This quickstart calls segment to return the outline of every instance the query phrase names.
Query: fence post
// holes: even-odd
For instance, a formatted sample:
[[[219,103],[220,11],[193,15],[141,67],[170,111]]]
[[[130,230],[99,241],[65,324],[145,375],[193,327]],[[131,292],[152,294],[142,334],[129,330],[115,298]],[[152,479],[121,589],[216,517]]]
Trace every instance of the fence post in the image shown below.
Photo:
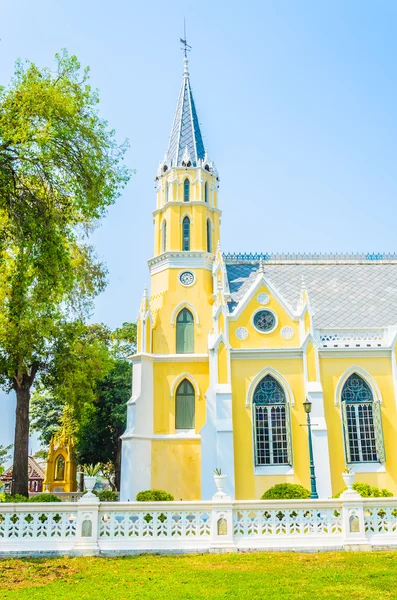
[[[341,495],[342,505],[342,519],[343,541],[344,550],[370,550],[372,547],[367,538],[365,530],[364,507],[364,503],[362,497],[357,493],[352,490],[348,490]]]
[[[87,493],[80,498],[77,503],[77,514],[76,537],[76,541],[72,550],[73,554],[92,555],[99,554],[98,537],[99,508],[100,504],[98,498],[93,494]]]
[[[211,542],[210,551],[215,552],[229,552],[233,551],[237,552],[234,542],[233,527],[233,506],[231,497],[226,495],[222,496],[215,494],[212,499],[211,530]]]

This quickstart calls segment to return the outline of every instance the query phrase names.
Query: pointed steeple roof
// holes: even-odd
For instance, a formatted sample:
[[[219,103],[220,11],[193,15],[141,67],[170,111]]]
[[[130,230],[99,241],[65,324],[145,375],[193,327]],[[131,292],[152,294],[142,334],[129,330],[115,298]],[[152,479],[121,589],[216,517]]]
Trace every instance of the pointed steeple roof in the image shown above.
[[[188,68],[188,61],[186,57],[184,59],[184,69],[181,88],[178,100],[177,106],[166,155],[168,166],[188,166],[189,161],[192,166],[197,166],[198,161],[204,159],[205,155],[205,150],[190,83]]]

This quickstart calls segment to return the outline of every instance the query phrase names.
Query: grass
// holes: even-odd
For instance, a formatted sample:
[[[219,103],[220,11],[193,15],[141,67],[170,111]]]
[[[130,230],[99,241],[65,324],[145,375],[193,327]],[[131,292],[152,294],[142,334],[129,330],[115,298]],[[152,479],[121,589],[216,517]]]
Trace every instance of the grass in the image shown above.
[[[186,600],[208,598],[215,599],[268,600],[323,599],[329,600],[340,599],[347,600],[397,599],[397,553],[389,552],[336,552],[312,554],[272,553],[261,553],[167,556],[144,556],[111,558],[89,557],[74,557],[0,560],[0,598],[6,600],[34,600],[38,599],[65,600],[125,600],[138,599]]]

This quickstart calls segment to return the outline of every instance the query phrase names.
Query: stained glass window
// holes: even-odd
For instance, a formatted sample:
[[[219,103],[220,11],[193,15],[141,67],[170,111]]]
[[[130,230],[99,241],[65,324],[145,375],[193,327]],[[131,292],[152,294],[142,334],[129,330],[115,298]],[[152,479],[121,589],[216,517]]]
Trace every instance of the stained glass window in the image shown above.
[[[175,429],[194,429],[195,425],[195,395],[193,385],[186,379],[184,379],[177,388],[175,403]]]
[[[183,308],[179,313],[177,317],[176,328],[176,353],[194,353],[194,321],[192,313],[186,308]]]
[[[341,406],[344,429],[345,445],[347,458],[347,462],[376,462],[383,459],[384,455],[380,405],[378,401],[374,402],[372,391],[367,383],[358,374],[354,373],[348,378],[343,387],[341,397]]]
[[[184,202],[189,202],[190,198],[190,183],[189,179],[186,178],[184,181]]]
[[[256,329],[262,332],[270,332],[275,328],[276,324],[276,318],[273,312],[266,310],[258,310],[254,315],[253,322]]]
[[[183,219],[183,223],[182,230],[183,228],[182,237],[182,247],[183,251],[190,251],[190,220],[187,216]]]
[[[256,466],[277,465],[282,465],[291,464],[291,449],[289,415],[289,407],[287,403],[284,391],[278,382],[270,375],[266,375],[260,382],[255,390],[253,398],[254,426],[255,448],[255,460]]]

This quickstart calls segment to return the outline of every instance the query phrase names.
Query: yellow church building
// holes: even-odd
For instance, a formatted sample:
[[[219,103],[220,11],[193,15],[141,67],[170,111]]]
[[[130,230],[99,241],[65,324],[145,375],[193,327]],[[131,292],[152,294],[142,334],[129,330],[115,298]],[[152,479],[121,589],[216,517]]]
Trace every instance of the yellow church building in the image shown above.
[[[150,291],[145,290],[138,318],[137,352],[133,357],[133,394],[128,404],[127,430],[122,437],[121,501],[134,500],[139,491],[152,488],[163,489],[173,494],[176,500],[210,499],[215,492],[213,470],[220,467],[227,476],[226,492],[235,499],[259,499],[268,488],[279,482],[299,483],[310,489],[309,457],[304,400],[311,401],[313,450],[319,498],[328,498],[344,487],[342,474],[347,464],[356,474],[356,479],[397,493],[397,380],[396,357],[397,327],[397,257],[393,255],[335,255],[223,254],[221,250],[218,172],[205,149],[192,93],[186,56],[183,77],[168,148],[156,174],[157,200],[154,212],[154,255],[149,261]]]

